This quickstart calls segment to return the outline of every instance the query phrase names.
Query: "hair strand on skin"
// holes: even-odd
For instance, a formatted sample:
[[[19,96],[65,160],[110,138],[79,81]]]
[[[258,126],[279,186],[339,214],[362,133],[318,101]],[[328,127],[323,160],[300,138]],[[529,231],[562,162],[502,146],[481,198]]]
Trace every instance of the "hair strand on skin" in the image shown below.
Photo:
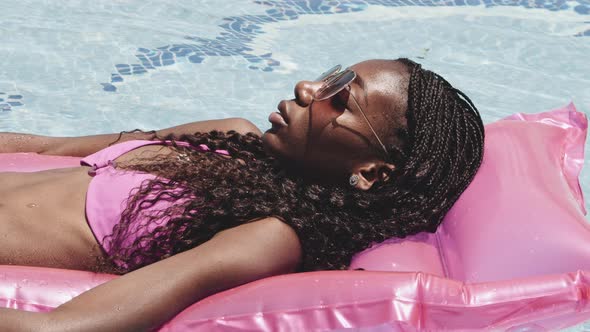
[[[251,133],[242,135],[234,131],[199,133],[177,137],[170,135],[160,139],[170,141],[172,146],[183,158],[160,158],[122,167],[159,176],[137,188],[129,200],[120,222],[104,240],[110,249],[102,270],[117,273],[124,273],[202,244],[218,232],[247,222],[271,216],[275,216],[291,226],[299,236],[303,250],[303,260],[299,270],[345,269],[353,255],[374,243],[393,237],[403,237],[423,231],[434,232],[448,211],[475,176],[483,157],[484,128],[479,113],[469,98],[438,75],[407,59],[400,59],[408,71],[408,96],[404,114],[408,126],[393,129],[389,136],[397,143],[387,147],[396,166],[390,175],[390,180],[365,191],[358,190],[345,183],[340,186],[310,184],[284,170],[276,159],[266,154],[260,137]],[[175,141],[188,142],[193,148],[203,144],[210,148],[209,152],[178,146]],[[175,202],[172,206],[160,211],[153,209],[159,201]],[[211,151],[227,149],[230,159]],[[147,231],[148,223],[157,223],[155,229]],[[131,234],[138,234],[132,244],[127,240]]]

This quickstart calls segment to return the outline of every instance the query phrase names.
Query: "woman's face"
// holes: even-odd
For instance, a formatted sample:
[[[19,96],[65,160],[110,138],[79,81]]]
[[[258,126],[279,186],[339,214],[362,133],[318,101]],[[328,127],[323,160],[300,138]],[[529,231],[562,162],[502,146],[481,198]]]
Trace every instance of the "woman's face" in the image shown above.
[[[383,149],[350,94],[352,94],[364,112],[380,139],[387,146],[392,143],[394,128],[405,124],[405,115],[408,75],[406,67],[400,62],[388,60],[369,60],[349,67],[356,72],[356,77],[349,87],[331,98],[323,101],[314,101],[312,97],[324,82],[300,81],[295,86],[294,99],[281,101],[278,106],[278,112],[269,117],[273,127],[264,133],[262,138],[266,149],[269,153],[282,161],[285,166],[303,173],[307,177],[329,182],[341,181],[349,176],[362,164],[373,161],[383,160]]]

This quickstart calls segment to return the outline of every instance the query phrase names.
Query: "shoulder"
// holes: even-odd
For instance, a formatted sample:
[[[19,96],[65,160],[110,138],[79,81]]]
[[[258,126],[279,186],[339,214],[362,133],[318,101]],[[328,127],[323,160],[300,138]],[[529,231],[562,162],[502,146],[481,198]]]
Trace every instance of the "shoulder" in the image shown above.
[[[207,132],[215,130],[226,132],[232,130],[233,130],[241,134],[245,134],[251,132],[260,136],[263,133],[250,121],[243,118],[228,118],[224,119],[220,119],[200,121],[188,123],[156,131],[159,136],[164,137],[170,134],[173,134],[177,136],[184,134],[193,134],[196,132]]]
[[[275,217],[268,217],[243,224],[217,233],[210,241],[212,245],[217,245],[220,247],[213,249],[222,251],[229,250],[230,254],[238,265],[246,265],[248,269],[271,272],[270,274],[294,272],[301,261],[302,255],[302,250],[299,238],[292,227]]]
[[[225,230],[216,234],[212,240],[216,240],[224,245],[231,243],[235,245],[246,255],[245,260],[252,264],[262,264],[279,265],[286,270],[293,270],[299,263],[301,259],[301,246],[299,238],[293,229],[278,218],[274,217],[267,217]]]
[[[262,135],[262,131],[254,124],[250,121],[246,119],[242,118],[230,118],[230,119],[225,120],[229,122],[231,127],[236,129],[234,129],[234,130],[242,134],[250,133],[250,132],[258,135]]]

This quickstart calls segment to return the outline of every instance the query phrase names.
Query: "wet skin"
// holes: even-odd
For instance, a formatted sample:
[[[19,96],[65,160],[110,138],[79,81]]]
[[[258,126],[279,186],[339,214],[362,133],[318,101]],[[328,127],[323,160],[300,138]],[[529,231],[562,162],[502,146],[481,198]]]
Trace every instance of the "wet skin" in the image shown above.
[[[312,93],[322,85],[316,82],[302,81],[295,85],[295,99],[281,101],[278,107],[287,126],[274,122],[273,127],[264,133],[263,141],[268,152],[308,178],[323,182],[348,184],[348,177],[352,174],[358,174],[361,179],[357,187],[361,190],[369,189],[376,181],[385,181],[387,171],[396,165],[384,163],[379,144],[354,103],[349,100],[349,92],[354,95],[381,139],[386,144],[394,142],[391,136],[392,128],[404,124],[405,95],[391,92],[405,90],[407,74],[403,65],[390,61],[370,60],[350,67],[357,73],[357,78],[350,86],[350,90],[345,90],[329,100],[312,103]],[[89,167],[76,167],[66,169],[45,171],[33,173],[0,173],[0,265],[10,264],[90,270],[95,265],[96,257],[103,254],[86,221],[85,214],[85,199],[88,186],[92,178],[88,173]],[[146,146],[131,151],[118,158],[117,162],[131,162],[137,158],[163,154],[175,157],[170,149],[159,146]]]

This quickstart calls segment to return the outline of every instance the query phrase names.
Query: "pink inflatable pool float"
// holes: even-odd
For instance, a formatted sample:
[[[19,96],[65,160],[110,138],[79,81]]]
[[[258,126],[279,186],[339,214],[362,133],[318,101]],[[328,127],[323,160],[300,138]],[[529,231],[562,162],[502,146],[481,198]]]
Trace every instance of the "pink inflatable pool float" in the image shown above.
[[[571,104],[563,108],[534,115],[518,114],[486,126],[486,144],[483,164],[475,179],[448,214],[435,234],[422,233],[403,239],[391,239],[357,254],[351,264],[351,269],[361,268],[365,271],[328,271],[286,275],[264,279],[211,296],[194,304],[161,327],[161,331],[342,331],[350,329],[357,331],[476,330],[481,329],[531,331],[558,330],[590,319],[590,227],[584,218],[585,208],[578,178],[584,160],[583,151],[588,119]],[[30,267],[0,266],[0,306],[32,311],[49,311],[88,289],[116,277],[85,272]],[[47,168],[77,166],[79,158],[42,156],[27,154],[0,154],[0,171],[31,171]]]

